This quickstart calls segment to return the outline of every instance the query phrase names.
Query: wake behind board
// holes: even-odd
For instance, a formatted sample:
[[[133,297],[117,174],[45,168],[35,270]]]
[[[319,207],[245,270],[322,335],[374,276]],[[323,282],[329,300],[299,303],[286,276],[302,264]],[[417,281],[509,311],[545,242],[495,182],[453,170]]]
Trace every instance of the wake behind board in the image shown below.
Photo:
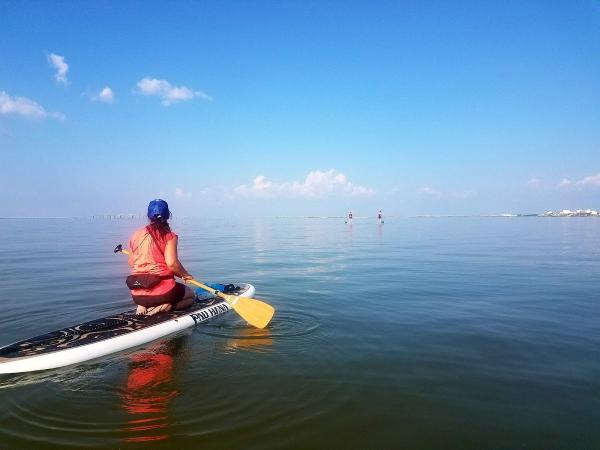
[[[0,348],[0,374],[7,374],[51,369],[79,363],[124,350],[133,348],[193,326],[224,314],[233,308],[230,304],[218,297],[211,297],[197,300],[188,308],[167,313],[163,313],[152,316],[136,316],[133,310],[84,323],[28,339]],[[241,284],[226,293],[244,297],[253,297],[256,289],[250,284]]]

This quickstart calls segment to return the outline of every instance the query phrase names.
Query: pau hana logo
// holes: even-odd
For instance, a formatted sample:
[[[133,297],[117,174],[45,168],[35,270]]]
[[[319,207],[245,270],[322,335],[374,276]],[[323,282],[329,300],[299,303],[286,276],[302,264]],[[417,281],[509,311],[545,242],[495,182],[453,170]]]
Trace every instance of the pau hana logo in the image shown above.
[[[217,305],[212,307],[211,307],[190,315],[190,317],[194,320],[195,324],[209,319],[224,313],[230,309],[225,305]]]

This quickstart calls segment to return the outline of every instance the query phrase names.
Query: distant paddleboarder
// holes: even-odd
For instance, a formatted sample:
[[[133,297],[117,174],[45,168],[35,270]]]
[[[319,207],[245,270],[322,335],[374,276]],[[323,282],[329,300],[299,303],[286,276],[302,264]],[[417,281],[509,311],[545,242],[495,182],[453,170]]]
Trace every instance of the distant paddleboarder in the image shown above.
[[[352,224],[353,215],[351,210],[350,212],[349,210],[348,216],[346,222],[348,224]]]
[[[383,215],[381,210],[380,209],[377,215],[378,220],[379,224],[383,224],[384,223],[383,219]]]
[[[178,235],[172,232],[168,223],[171,214],[166,201],[158,199],[149,202],[147,215],[150,223],[146,226],[134,232],[129,241],[130,252],[128,262],[132,269],[132,275],[127,277],[127,284],[131,291],[133,301],[138,305],[136,314],[142,314],[153,315],[160,312],[167,312],[173,309],[182,309],[191,305],[195,294],[193,290],[183,284],[175,282],[174,275],[186,280],[193,278],[179,261],[177,253]]]

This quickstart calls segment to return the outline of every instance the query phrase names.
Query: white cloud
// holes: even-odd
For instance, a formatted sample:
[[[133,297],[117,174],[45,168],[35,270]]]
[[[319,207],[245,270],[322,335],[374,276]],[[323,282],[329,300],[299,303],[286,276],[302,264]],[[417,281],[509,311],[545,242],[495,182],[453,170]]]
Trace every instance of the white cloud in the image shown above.
[[[45,110],[40,104],[30,99],[23,97],[18,97],[12,98],[4,91],[0,91],[0,114],[15,114],[30,119],[44,119],[49,117],[61,120],[65,119],[64,114],[56,112],[50,113]]]
[[[556,186],[560,189],[564,189],[569,188],[572,184],[572,183],[569,179],[565,178],[563,178],[559,184]]]
[[[436,197],[440,197],[443,195],[441,191],[435,189],[429,186],[426,186],[421,188],[416,191],[420,194],[428,196]]]
[[[64,85],[68,84],[67,74],[69,67],[65,60],[64,56],[56,55],[58,54],[51,53],[48,57],[48,62],[57,70],[54,76],[57,82]]]
[[[600,187],[600,173],[594,175],[585,177],[577,182],[577,186],[582,188],[591,187],[595,188],[596,187]]]
[[[373,189],[362,186],[356,185],[347,180],[346,176],[342,173],[336,172],[334,168],[324,172],[318,170],[310,172],[305,178],[304,182],[293,182],[291,188],[296,195],[303,196],[313,197],[331,193],[341,193],[349,195],[369,195],[374,193]]]
[[[251,196],[267,198],[278,196],[317,198],[327,196],[360,196],[371,195],[375,193],[373,189],[351,183],[343,173],[337,172],[334,168],[327,171],[310,171],[303,181],[297,181],[278,183],[269,180],[263,175],[256,176],[251,185],[240,185],[234,189],[234,194],[245,196]]]
[[[527,184],[530,188],[537,189],[541,184],[541,180],[535,177],[528,180]]]
[[[105,103],[112,103],[114,100],[114,94],[111,88],[107,86],[102,89],[98,94],[94,95],[91,97],[93,101],[97,101]]]
[[[200,91],[194,91],[188,87],[182,86],[179,87],[171,85],[168,81],[159,79],[146,77],[139,81],[136,86],[139,94],[150,96],[157,96],[163,99],[161,102],[164,106],[168,106],[174,103],[190,100],[194,98],[198,98],[210,101],[213,99],[206,94]]]
[[[262,196],[271,196],[277,194],[281,192],[281,185],[277,186],[275,185],[264,176],[260,175],[255,177],[251,186],[241,185],[234,189],[234,192],[245,196],[249,195]]]
[[[180,187],[176,187],[175,190],[174,194],[176,198],[181,199],[187,199],[191,198],[191,193],[186,191]]]

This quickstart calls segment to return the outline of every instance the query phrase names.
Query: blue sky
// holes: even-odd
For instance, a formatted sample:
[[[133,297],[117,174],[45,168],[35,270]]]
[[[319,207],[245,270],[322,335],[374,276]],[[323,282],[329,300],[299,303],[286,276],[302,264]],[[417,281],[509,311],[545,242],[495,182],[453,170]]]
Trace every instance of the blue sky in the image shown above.
[[[149,199],[162,195],[178,215],[342,215],[350,208],[358,215],[374,215],[379,208],[389,215],[537,212],[551,209],[600,207],[600,1],[561,2],[434,2],[236,1],[196,2],[5,2],[0,2],[0,198],[5,216],[75,216],[127,212],[142,213]]]

